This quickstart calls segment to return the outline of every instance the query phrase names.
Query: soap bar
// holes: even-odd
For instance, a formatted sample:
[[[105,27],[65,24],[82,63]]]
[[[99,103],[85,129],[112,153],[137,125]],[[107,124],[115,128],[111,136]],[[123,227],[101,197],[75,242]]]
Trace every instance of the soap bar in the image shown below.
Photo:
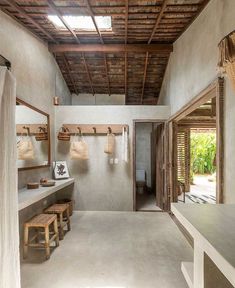
[[[27,183],[27,189],[38,189],[39,187],[39,183]]]

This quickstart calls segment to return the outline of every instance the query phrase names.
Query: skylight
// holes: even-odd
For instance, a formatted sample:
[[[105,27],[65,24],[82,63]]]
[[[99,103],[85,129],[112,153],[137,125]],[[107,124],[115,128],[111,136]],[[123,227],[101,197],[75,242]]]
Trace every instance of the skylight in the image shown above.
[[[88,31],[92,31],[96,30],[93,22],[91,16],[63,16],[63,18],[69,25],[72,29],[79,30]],[[110,30],[112,29],[111,16],[95,16],[95,20],[99,29],[102,30]],[[54,15],[49,15],[48,17],[51,22],[59,29],[66,29],[65,25],[62,22],[58,16]]]

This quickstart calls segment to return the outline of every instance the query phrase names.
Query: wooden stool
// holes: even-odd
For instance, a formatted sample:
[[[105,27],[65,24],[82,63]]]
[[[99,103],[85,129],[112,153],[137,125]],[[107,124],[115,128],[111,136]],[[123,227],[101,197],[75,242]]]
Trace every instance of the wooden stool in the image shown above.
[[[54,204],[46,209],[45,211],[44,209],[44,213],[55,214],[57,215],[58,220],[58,224],[60,235],[60,236],[61,241],[64,237],[64,228],[67,224],[67,230],[69,231],[71,230],[70,223],[70,218],[69,205],[67,204]]]
[[[24,244],[23,257],[27,259],[28,253],[28,247],[44,247],[46,251],[46,259],[50,259],[50,243],[54,240],[57,248],[59,245],[59,235],[58,230],[57,217],[56,215],[40,214],[39,214],[24,224]],[[30,239],[29,238],[29,228],[33,228],[37,230],[35,235]],[[45,238],[45,242],[43,243],[39,243],[39,233],[44,234]],[[50,232],[50,225],[52,225],[54,231]],[[44,228],[44,232],[40,232],[39,230],[40,228]],[[37,243],[32,243],[35,239]],[[50,239],[50,234],[52,234],[52,236]]]

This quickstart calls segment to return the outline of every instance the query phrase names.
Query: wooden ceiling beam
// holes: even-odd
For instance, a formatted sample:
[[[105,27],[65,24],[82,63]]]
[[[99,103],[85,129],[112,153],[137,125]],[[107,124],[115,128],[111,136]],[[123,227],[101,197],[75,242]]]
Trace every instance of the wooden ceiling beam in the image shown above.
[[[144,92],[146,79],[147,73],[148,60],[149,54],[150,53],[146,52],[145,64],[143,78],[143,82],[141,96],[141,104],[143,104]]]
[[[124,70],[125,78],[125,84],[124,82],[125,88],[124,86],[125,92],[125,104],[127,103],[128,91],[128,78],[127,80],[128,74],[128,56],[126,51],[125,54],[125,72]],[[127,0],[125,2],[125,45],[127,45],[128,41],[128,26],[129,10],[129,1]]]
[[[77,44],[81,44],[81,43],[75,32],[70,26],[67,22],[68,21],[64,20],[63,16],[57,8],[53,1],[51,0],[47,0],[47,2],[49,6],[59,18],[65,26],[70,32],[74,38],[77,43]],[[82,53],[82,59],[87,75],[91,89],[91,91],[93,95],[95,94],[94,89],[92,83],[91,75],[90,74],[84,53]],[[71,74],[69,72],[70,77],[72,78]]]
[[[96,30],[99,36],[101,43],[104,44],[104,42],[100,31],[96,22],[95,17],[90,4],[89,0],[85,0],[85,1],[87,5],[87,6],[90,16],[91,17]]]
[[[104,44],[104,39],[103,41],[102,35],[100,31],[96,22],[95,17],[90,4],[89,0],[85,0],[91,17],[96,30],[99,36],[99,38],[102,44]],[[110,86],[109,78],[108,74],[108,70],[107,59],[106,55],[104,52],[103,59],[104,57],[104,62],[106,74],[107,84],[109,93],[109,97],[111,95]]]
[[[73,44],[50,44],[49,47],[49,51],[53,53],[75,52],[108,52],[112,53],[121,52],[127,52],[144,53],[148,52],[153,53],[164,54],[168,54],[172,52],[173,50],[173,45],[171,44],[150,44],[152,45],[146,44],[126,44],[128,45],[122,44],[79,44],[81,45]]]
[[[88,78],[91,90],[91,91],[94,97],[95,93],[94,88],[92,82],[91,76],[89,71],[88,66],[86,62],[86,59],[84,54],[82,54],[82,58],[84,65],[85,69],[87,73]]]
[[[4,0],[8,5],[14,9],[21,15],[30,22],[37,28],[52,41],[55,43],[58,43],[52,35],[48,32],[40,25],[30,16],[24,11],[24,9],[19,6],[15,1],[11,0]]]
[[[128,42],[128,26],[129,10],[129,2],[130,1],[126,0],[125,5],[126,3],[125,8],[125,44],[129,43]]]
[[[75,32],[74,31],[63,17],[63,16],[56,6],[52,0],[47,0],[47,3],[48,5],[51,9],[61,21],[64,25],[70,32],[78,44],[80,44],[80,41],[77,36]]]
[[[70,70],[69,63],[65,55],[63,54],[62,56],[65,67],[68,74],[71,82],[73,86],[75,93],[78,94],[78,89],[77,91],[76,85],[72,76],[70,73]]]
[[[125,78],[125,104],[127,103],[128,91],[128,61],[127,52],[125,52],[125,72],[124,70]]]
[[[150,44],[155,34],[156,30],[158,27],[160,23],[164,13],[166,9],[168,0],[163,0],[163,1],[160,13],[159,13],[155,24],[150,37],[148,41],[148,44]]]

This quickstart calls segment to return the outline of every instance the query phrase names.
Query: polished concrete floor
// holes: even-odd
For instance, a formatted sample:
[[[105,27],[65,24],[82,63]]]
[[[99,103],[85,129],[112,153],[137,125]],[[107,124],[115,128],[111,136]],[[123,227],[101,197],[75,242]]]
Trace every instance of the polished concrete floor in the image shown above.
[[[137,201],[137,210],[140,211],[161,211],[161,210],[156,204],[156,196],[154,194],[150,194],[146,193],[140,194],[137,193],[136,197]]]
[[[138,212],[75,212],[72,218],[72,231],[66,234],[64,240],[60,242],[60,246],[53,251],[50,260],[44,262],[43,251],[31,252],[30,258],[21,265],[22,288],[40,288],[44,287],[57,288],[166,288],[188,288],[180,270],[180,261],[192,261],[192,249],[167,213]]]

